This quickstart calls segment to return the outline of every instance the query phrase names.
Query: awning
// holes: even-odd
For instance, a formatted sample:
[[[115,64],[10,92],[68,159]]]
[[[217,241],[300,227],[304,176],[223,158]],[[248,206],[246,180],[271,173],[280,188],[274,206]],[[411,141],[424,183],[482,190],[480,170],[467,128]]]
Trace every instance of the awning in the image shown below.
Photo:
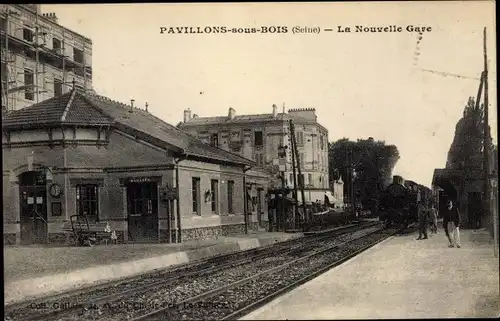
[[[445,189],[449,187],[452,180],[454,180],[458,178],[460,178],[461,174],[462,174],[460,170],[450,169],[435,169],[434,172],[433,176],[432,185],[441,187],[441,188]]]
[[[324,194],[327,199],[328,199],[329,203],[333,204],[337,202],[338,202],[332,192],[328,191],[327,190]]]
[[[432,185],[439,188],[446,194],[454,198],[457,195],[459,186],[463,178],[463,172],[459,170],[453,169],[435,169],[433,177]]]

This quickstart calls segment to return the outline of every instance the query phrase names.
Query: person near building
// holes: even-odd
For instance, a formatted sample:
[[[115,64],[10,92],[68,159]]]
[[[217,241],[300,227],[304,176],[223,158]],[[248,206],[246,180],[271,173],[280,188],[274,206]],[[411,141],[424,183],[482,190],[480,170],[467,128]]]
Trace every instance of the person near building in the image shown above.
[[[454,247],[461,248],[459,231],[460,225],[460,214],[457,207],[453,205],[453,201],[448,201],[448,205],[443,214],[443,227],[445,230],[446,235],[449,241],[449,247]]]
[[[431,233],[438,234],[438,226],[437,224],[438,212],[434,205],[434,203],[431,203],[431,208],[429,209],[431,222]]]
[[[267,196],[268,212],[268,228],[269,232],[273,232],[276,231],[276,225],[275,227],[276,221],[276,201],[273,194],[269,192],[268,192]]]
[[[427,218],[428,216],[427,211],[425,207],[422,203],[423,202],[418,202],[417,208],[418,212],[419,232],[419,236],[416,240],[428,239],[427,230]]]

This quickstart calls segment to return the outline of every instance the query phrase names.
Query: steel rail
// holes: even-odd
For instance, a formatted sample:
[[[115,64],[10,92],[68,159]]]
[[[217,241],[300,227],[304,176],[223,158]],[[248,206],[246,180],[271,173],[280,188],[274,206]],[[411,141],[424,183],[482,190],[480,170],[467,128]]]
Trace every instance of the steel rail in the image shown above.
[[[21,309],[32,304],[36,304],[43,300],[43,302],[54,301],[65,298],[69,296],[75,296],[116,286],[132,282],[139,281],[146,278],[161,275],[165,273],[171,273],[182,272],[182,271],[206,264],[215,263],[219,260],[223,260],[238,255],[246,255],[264,251],[277,246],[286,246],[292,243],[298,242],[299,239],[291,239],[286,241],[257,248],[216,255],[208,258],[192,262],[179,264],[171,267],[161,268],[136,276],[122,278],[113,281],[100,284],[83,287],[77,290],[71,290],[36,298],[26,300],[19,302],[7,304],[4,307],[10,311]],[[314,235],[340,232],[360,225],[347,225],[336,230],[332,230],[324,232],[319,232]],[[311,237],[309,235],[305,235],[302,239]]]
[[[270,302],[274,299],[315,278],[333,268],[338,266],[342,264],[372,247],[384,241],[398,233],[400,231],[395,231],[394,233],[386,237],[376,241],[342,258],[290,284],[256,301],[251,304],[244,307],[220,319],[223,320],[235,320],[240,318],[245,315]]]
[[[294,264],[309,260],[311,258],[339,248],[355,241],[386,230],[385,228],[381,228],[381,229],[368,233],[354,239],[332,246],[320,250],[275,267],[271,268],[248,277],[201,294],[187,299],[177,303],[172,306],[162,307],[146,314],[130,319],[130,321],[141,321],[162,315],[168,315],[170,309],[177,309],[183,306],[191,305],[196,302],[198,302],[224,292],[232,288],[238,287],[240,285],[248,283],[258,278],[284,269]],[[396,230],[391,236],[398,232]],[[374,245],[376,244],[370,244],[370,247]]]
[[[232,268],[249,263],[253,261],[265,258],[286,248],[286,251],[280,253],[286,255],[291,254],[298,249],[303,249],[308,250],[307,247],[333,236],[341,236],[351,232],[370,228],[379,225],[378,221],[377,223],[359,224],[346,226],[335,230],[301,238],[302,242],[298,241],[300,239],[294,239],[265,247],[254,249],[246,250],[253,253],[246,253],[249,256],[238,260],[220,264],[213,257],[208,259],[204,262],[196,262],[192,265],[166,271],[163,273],[154,273],[127,281],[127,282],[139,282],[143,279],[147,279],[148,276],[157,277],[163,274],[167,277],[159,281],[149,283],[114,293],[109,294],[92,299],[82,304],[73,304],[68,307],[64,305],[62,309],[55,309],[48,311],[39,311],[24,317],[24,321],[45,320],[48,318],[53,318],[61,314],[66,314],[76,310],[91,306],[105,306],[110,302],[114,302],[126,297],[158,289],[169,285],[176,281],[183,279],[187,279],[194,276],[200,276]],[[87,293],[111,288],[118,285],[128,284],[126,281],[122,281],[117,284],[110,283],[101,285],[99,289],[85,289],[81,290],[75,295],[71,292],[71,296],[83,295]],[[211,266],[186,273],[179,273],[185,270],[190,269],[205,264],[218,264],[215,266]],[[241,251],[224,255],[220,258],[229,258],[238,253],[244,254],[246,251]],[[69,299],[64,299],[67,303],[71,303]],[[44,302],[49,302],[46,298]],[[178,274],[174,275],[169,276],[169,274]]]

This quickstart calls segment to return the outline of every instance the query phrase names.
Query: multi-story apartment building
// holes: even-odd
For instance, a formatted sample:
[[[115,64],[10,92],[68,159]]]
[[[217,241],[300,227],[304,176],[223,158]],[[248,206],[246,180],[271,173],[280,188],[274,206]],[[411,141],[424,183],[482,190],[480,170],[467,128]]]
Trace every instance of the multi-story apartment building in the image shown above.
[[[191,113],[190,109],[184,110],[184,121],[177,126],[183,130],[197,137],[205,142],[255,161],[258,167],[262,168],[275,175],[279,175],[278,158],[278,150],[280,146],[287,146],[285,181],[286,187],[293,187],[293,179],[292,158],[290,145],[290,119],[294,124],[302,178],[305,186],[305,198],[306,202],[319,200],[323,201],[326,196],[333,199],[328,178],[328,130],[318,123],[315,108],[297,109],[290,109],[286,114],[284,108],[282,113],[278,113],[277,105],[273,105],[272,113],[238,116],[233,108],[229,108],[228,116],[202,117]]]
[[[40,5],[30,5],[0,4],[1,52],[1,75],[2,111],[17,110],[52,97],[61,95],[71,90],[73,86],[82,90],[90,90],[92,86],[92,44],[91,40],[58,24],[56,15],[52,13],[41,13]]]

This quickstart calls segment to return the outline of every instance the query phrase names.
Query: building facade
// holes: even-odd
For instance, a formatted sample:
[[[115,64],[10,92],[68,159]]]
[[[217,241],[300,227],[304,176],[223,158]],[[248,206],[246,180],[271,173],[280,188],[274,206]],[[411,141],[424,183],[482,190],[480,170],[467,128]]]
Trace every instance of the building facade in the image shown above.
[[[2,111],[17,110],[52,97],[61,95],[71,90],[74,81],[76,88],[83,90],[92,90],[92,44],[91,40],[58,24],[56,13],[41,13],[40,5],[30,5],[0,4],[1,52],[1,73]]]
[[[334,207],[337,208],[343,208],[345,204],[344,201],[344,183],[341,177],[339,177],[339,179],[334,181],[333,184],[333,189]]]
[[[229,108],[228,116],[208,117],[200,117],[192,113],[190,109],[185,110],[183,122],[178,125],[179,128],[197,137],[204,142],[238,154],[255,162],[257,167],[262,169],[274,176],[279,175],[278,152],[280,146],[286,146],[286,165],[284,175],[286,187],[293,188],[292,156],[290,138],[290,120],[294,124],[298,153],[298,159],[305,188],[305,198],[306,202],[324,201],[325,196],[333,201],[333,195],[330,188],[328,170],[328,130],[318,123],[315,108],[297,109],[290,109],[286,114],[284,109],[279,114],[277,106],[273,105],[271,114],[237,115],[233,108]],[[298,193],[299,202],[302,194]]]
[[[250,160],[204,143],[155,117],[146,110],[112,101],[105,97],[75,90],[8,114],[3,120],[3,186],[4,244],[65,243],[66,237],[63,227],[73,215],[84,215],[91,223],[99,222],[108,224],[118,237],[118,242],[180,242],[192,239],[214,238],[220,235],[240,234],[252,229],[265,229],[267,225],[266,191],[269,183],[268,174],[251,168],[256,164]]]

